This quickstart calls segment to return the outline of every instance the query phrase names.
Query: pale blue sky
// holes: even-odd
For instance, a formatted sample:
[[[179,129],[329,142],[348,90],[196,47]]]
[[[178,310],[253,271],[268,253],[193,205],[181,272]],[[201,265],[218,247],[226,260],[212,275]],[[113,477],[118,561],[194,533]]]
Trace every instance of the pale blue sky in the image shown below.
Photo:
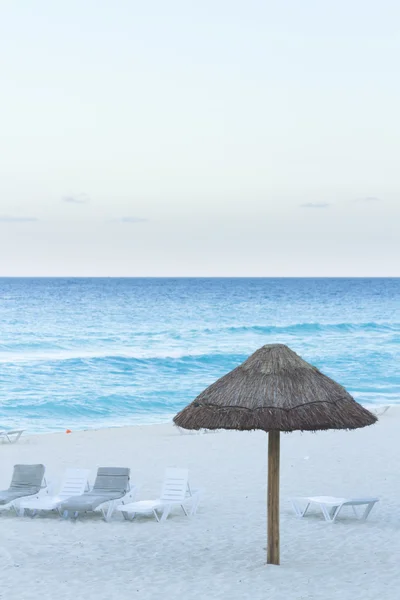
[[[400,77],[399,3],[394,1],[242,0],[163,1],[107,0],[27,0],[18,2],[3,0],[0,13],[1,88],[0,185],[0,275],[231,276],[399,276],[400,252]]]

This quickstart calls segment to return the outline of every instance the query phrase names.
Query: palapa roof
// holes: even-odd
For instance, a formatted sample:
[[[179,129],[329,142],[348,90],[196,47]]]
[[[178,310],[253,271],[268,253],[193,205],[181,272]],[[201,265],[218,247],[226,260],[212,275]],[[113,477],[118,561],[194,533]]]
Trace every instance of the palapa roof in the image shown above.
[[[280,431],[342,429],[353,429],[371,425],[377,421],[377,417],[357,403],[343,387],[305,361],[284,344],[264,345],[240,365],[208,387],[192,402],[174,417],[175,424],[185,429],[224,429],[247,430],[259,429],[267,431],[276,430]]]

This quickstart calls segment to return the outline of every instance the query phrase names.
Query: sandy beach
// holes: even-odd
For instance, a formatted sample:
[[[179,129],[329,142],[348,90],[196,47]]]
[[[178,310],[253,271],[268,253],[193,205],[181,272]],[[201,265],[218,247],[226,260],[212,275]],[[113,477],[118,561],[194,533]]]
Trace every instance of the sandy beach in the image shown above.
[[[191,485],[204,488],[204,495],[196,516],[188,519],[177,509],[163,525],[148,517],[140,517],[133,522],[125,522],[117,512],[110,523],[103,522],[100,515],[84,516],[76,522],[66,521],[56,515],[20,518],[6,511],[1,514],[0,568],[1,572],[0,597],[31,599],[131,599],[173,598],[214,599],[268,598],[292,600],[337,599],[397,599],[400,586],[398,559],[400,552],[400,514],[398,457],[400,452],[400,408],[391,407],[374,426],[350,432],[340,431],[283,435],[281,443],[281,567],[266,566],[266,481],[267,436],[261,432],[218,432],[214,434],[181,434],[172,424],[37,435],[23,435],[17,444],[1,444],[0,489],[8,487],[14,463],[44,462],[49,480],[58,480],[67,466],[91,468],[92,483],[98,466],[130,466],[132,482],[141,484],[139,499],[158,497],[165,466],[189,467]],[[316,510],[304,519],[296,519],[288,500],[292,495],[329,495],[341,496],[377,495],[380,499],[365,523],[355,521],[350,509],[344,510],[336,524],[327,524]]]

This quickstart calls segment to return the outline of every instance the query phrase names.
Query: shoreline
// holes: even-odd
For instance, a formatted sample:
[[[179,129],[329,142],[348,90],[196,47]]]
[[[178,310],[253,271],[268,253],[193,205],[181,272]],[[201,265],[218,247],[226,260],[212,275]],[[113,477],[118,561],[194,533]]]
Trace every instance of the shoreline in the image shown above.
[[[119,425],[108,425],[75,429],[67,428],[71,429],[71,433],[86,432],[121,429],[128,428],[145,428],[160,427],[170,425],[176,427],[173,423],[172,417],[168,420],[155,422],[153,423],[136,423],[127,425],[123,424]],[[366,409],[377,415],[378,419],[389,410],[392,411],[400,410],[400,404],[362,404]],[[24,429],[23,437],[34,436],[41,436],[61,434],[66,434],[66,429],[40,432],[31,431],[28,429]],[[1,428],[6,430],[17,429],[22,429],[24,428],[17,425],[14,427]],[[187,430],[187,434],[195,435],[197,431],[191,430]]]

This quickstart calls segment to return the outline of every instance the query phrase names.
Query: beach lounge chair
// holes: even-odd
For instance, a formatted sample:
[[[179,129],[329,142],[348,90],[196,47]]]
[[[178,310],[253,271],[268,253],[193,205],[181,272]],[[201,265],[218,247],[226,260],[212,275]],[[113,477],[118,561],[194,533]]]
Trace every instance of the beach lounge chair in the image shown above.
[[[356,517],[361,520],[365,521],[375,504],[379,499],[375,497],[353,498],[345,498],[326,496],[316,496],[314,497],[308,497],[292,498],[291,502],[295,512],[298,517],[301,518],[305,516],[311,504],[317,505],[321,510],[326,521],[333,523],[341,511],[344,506],[351,506]],[[366,506],[364,512],[360,515],[357,513],[356,506]]]
[[[57,510],[60,512],[59,506],[65,501],[74,496],[79,496],[89,489],[88,477],[89,478],[90,469],[80,469],[68,468],[65,472],[60,488],[57,494],[53,495],[49,492],[45,495],[24,499],[19,502],[19,515],[23,516],[26,510],[30,510],[33,517],[39,511],[48,511]]]
[[[39,495],[47,486],[44,475],[45,469],[44,465],[40,464],[27,465],[21,464],[16,464],[14,468],[13,474],[10,486],[7,490],[0,491],[0,510],[13,508],[17,512],[18,501],[22,498]]]
[[[108,467],[99,467],[97,473],[95,482],[93,488],[89,491],[78,496],[74,496],[62,502],[60,506],[60,510],[66,518],[72,512],[75,518],[80,513],[100,511],[106,521],[110,520],[116,505],[124,498],[131,500],[134,498],[135,489],[131,489],[129,482],[130,468]]]
[[[188,481],[188,469],[167,468],[166,470],[160,498],[155,500],[145,500],[131,503],[127,503],[117,506],[116,510],[120,511],[126,519],[130,518],[133,519],[136,514],[153,514],[158,522],[165,521],[174,505],[180,505],[186,516],[189,516],[184,504],[191,503],[190,515],[194,515],[196,513],[200,498],[200,490],[191,490]],[[157,511],[162,511],[161,518]]]
[[[181,435],[192,435],[207,434],[211,433],[215,434],[220,430],[216,430],[206,429],[205,428],[197,430],[188,430],[176,425],[175,426]]]
[[[0,438],[2,441],[6,441],[10,443],[15,443],[18,441],[22,434],[25,430],[21,429],[22,430],[0,430]]]

